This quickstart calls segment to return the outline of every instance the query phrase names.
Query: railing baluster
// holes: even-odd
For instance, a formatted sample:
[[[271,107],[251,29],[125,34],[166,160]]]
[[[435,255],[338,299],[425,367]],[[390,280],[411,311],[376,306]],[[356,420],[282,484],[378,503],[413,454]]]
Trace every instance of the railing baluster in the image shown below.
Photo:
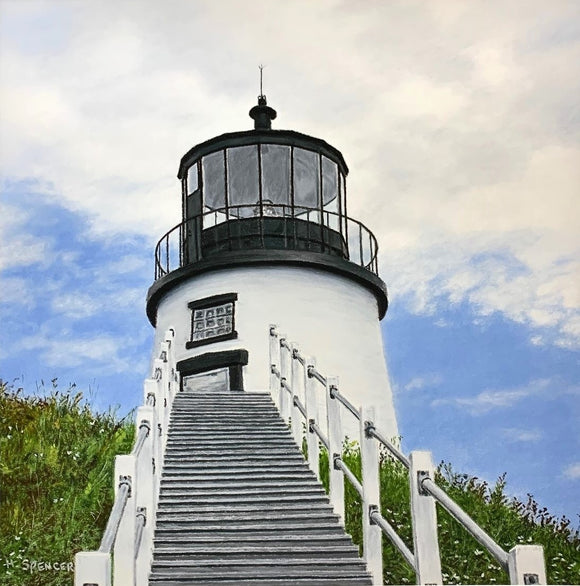
[[[289,383],[289,379],[291,374],[289,360],[290,362],[290,357],[287,345],[286,334],[280,334],[279,338],[280,354],[280,371],[279,402],[281,415],[285,422],[288,422],[290,415],[290,405],[289,394],[282,384],[284,382]]]
[[[328,455],[329,465],[329,483],[330,487],[329,494],[331,503],[343,526],[345,522],[344,493],[344,480],[342,471],[335,466],[335,458],[341,458],[344,438],[341,421],[340,404],[336,399],[332,398],[332,388],[338,388],[338,379],[335,377],[328,377],[326,385],[326,398],[329,451]]]
[[[518,545],[510,550],[508,561],[508,570],[510,578],[510,584],[538,584],[543,585],[547,584],[543,547],[536,545]]]
[[[111,586],[111,554],[98,551],[92,551],[86,552],[82,551],[75,554],[75,567],[74,586],[84,586],[88,584],[96,584],[99,586]]]
[[[379,452],[377,442],[373,436],[368,433],[370,428],[374,427],[375,413],[374,407],[361,406],[359,410],[360,416],[360,447],[363,495],[362,501],[363,537],[363,555],[367,564],[367,568],[371,575],[375,584],[381,584],[383,579],[382,546],[382,533],[380,527],[373,523],[371,516],[372,511],[380,512]]]
[[[275,325],[270,324],[269,349],[270,373],[270,393],[273,400],[279,410],[280,410],[279,397],[280,379],[276,372],[280,373],[280,346],[279,346],[277,329]]]
[[[317,389],[317,381],[313,378],[308,376],[308,369],[316,367],[316,359],[312,357],[306,357],[304,367],[305,404],[307,416],[307,438],[308,460],[309,467],[315,474],[318,480],[320,480],[320,464],[319,460],[320,452],[319,441],[317,436],[311,428],[311,422],[318,422],[318,408],[316,391]]]
[[[136,509],[140,510],[145,520],[147,512],[154,511],[155,492],[152,461],[154,454],[153,450],[154,430],[152,423],[155,419],[153,406],[140,406],[137,411],[137,421],[141,422],[139,429],[147,428],[147,435],[136,457],[136,478],[135,503]],[[140,535],[140,543],[136,543],[135,557],[136,555],[135,567],[136,581],[137,585],[147,583],[150,561],[149,553],[153,543],[152,523],[144,523]]]
[[[135,585],[135,562],[134,541],[136,522],[136,511],[134,494],[130,491],[116,534],[114,546],[113,583],[116,586],[120,584],[131,586]],[[128,479],[133,487],[136,488],[137,482],[137,476],[136,459],[134,455],[118,455],[115,460],[115,479]],[[119,490],[119,484],[115,485],[115,495]]]
[[[300,449],[302,446],[302,415],[294,400],[295,395],[299,400],[301,396],[300,390],[301,382],[300,371],[301,365],[298,360],[294,358],[294,354],[297,349],[296,343],[290,344],[290,385],[292,390],[291,399],[291,424],[292,434],[295,441]]]
[[[434,477],[434,469],[430,452],[424,451],[412,451],[410,457],[410,486],[411,508],[413,523],[413,533],[414,553],[416,566],[417,584],[442,584],[441,567],[438,540],[436,511],[434,498],[424,491],[421,486],[421,482],[424,477]]]

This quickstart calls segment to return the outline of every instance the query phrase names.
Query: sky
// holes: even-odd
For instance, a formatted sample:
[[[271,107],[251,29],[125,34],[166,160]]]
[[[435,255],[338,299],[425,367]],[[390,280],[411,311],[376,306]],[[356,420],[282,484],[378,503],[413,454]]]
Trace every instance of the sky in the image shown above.
[[[113,2],[109,0],[0,0],[0,160],[1,176],[0,377],[32,392],[56,378],[62,388],[74,382],[100,410],[116,404],[121,415],[140,403],[152,345],[152,329],[145,315],[145,294],[153,279],[153,249],[158,238],[180,221],[180,188],[176,176],[179,160],[193,145],[225,132],[252,128],[247,112],[257,101],[259,64],[264,63],[264,90],[279,115],[273,126],[321,137],[342,152],[349,166],[349,214],[367,225],[378,238],[380,274],[389,287],[390,309],[381,324],[404,450],[431,449],[434,459],[491,482],[507,471],[507,493],[525,499],[528,492],[556,515],[566,514],[578,527],[580,508],[580,247],[578,198],[580,194],[580,4],[574,0],[414,1],[170,1]]]

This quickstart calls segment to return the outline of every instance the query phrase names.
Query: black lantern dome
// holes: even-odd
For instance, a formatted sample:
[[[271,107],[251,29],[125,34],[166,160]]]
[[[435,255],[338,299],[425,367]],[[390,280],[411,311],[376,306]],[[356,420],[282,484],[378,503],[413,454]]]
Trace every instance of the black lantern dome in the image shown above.
[[[347,216],[346,179],[348,168],[340,151],[321,139],[290,130],[272,130],[271,125],[278,113],[267,105],[266,96],[261,95],[249,114],[254,121],[254,130],[223,134],[195,146],[184,155],[180,163],[178,174],[182,187],[182,223],[166,234],[157,245],[156,254],[156,282],[150,291],[150,298],[168,280],[172,281],[183,273],[197,272],[235,264],[261,263],[312,264],[337,272],[348,273],[372,288],[377,295],[381,317],[387,309],[386,286],[378,277],[377,243],[373,234],[359,222]]]

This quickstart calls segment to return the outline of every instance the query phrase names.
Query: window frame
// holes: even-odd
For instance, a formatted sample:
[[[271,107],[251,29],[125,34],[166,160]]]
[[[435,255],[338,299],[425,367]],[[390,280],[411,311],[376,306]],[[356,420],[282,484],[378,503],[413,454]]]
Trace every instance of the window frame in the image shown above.
[[[230,293],[216,295],[189,302],[188,307],[191,311],[191,319],[190,340],[186,342],[186,349],[190,349],[209,344],[238,338],[238,334],[235,328],[235,322],[236,302],[238,299],[238,294],[234,292]],[[232,303],[232,331],[226,334],[217,335],[209,338],[205,338],[201,340],[193,340],[193,335],[195,310],[206,309],[222,305],[228,303]]]

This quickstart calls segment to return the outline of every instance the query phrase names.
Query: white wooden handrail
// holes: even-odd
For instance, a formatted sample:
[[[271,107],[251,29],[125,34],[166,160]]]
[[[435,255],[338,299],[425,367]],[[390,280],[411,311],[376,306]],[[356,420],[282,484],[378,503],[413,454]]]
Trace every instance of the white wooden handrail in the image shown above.
[[[284,418],[290,420],[290,404],[294,407],[291,418],[293,431],[297,428],[295,421],[297,414],[306,420],[309,467],[319,476],[319,440],[328,452],[330,487],[329,496],[337,514],[344,520],[344,477],[348,480],[363,499],[363,555],[375,583],[382,583],[382,549],[380,536],[377,540],[377,529],[388,537],[416,573],[417,584],[442,584],[441,565],[437,533],[436,502],[448,511],[501,565],[508,572],[511,584],[546,584],[545,562],[542,547],[534,545],[518,545],[506,552],[464,511],[433,481],[434,469],[430,452],[415,451],[408,457],[376,427],[372,410],[364,405],[358,409],[339,391],[338,378],[325,376],[317,367],[315,359],[304,356],[295,343],[289,343],[286,335],[279,334],[277,325],[270,325],[270,391]],[[379,444],[385,447],[389,453],[409,470],[414,551],[410,550],[386,519],[381,515],[378,476]],[[361,483],[341,458],[343,439],[340,412],[340,404],[360,421],[360,438],[362,469]],[[325,391],[327,419],[326,423],[327,435],[321,429],[316,406],[318,402],[317,395],[321,388]],[[302,388],[304,403],[296,390],[296,381],[304,381]],[[302,432],[295,438],[297,445],[302,446]],[[297,369],[302,368],[302,378]]]
[[[137,425],[134,445],[131,454],[117,456],[115,462],[115,478],[119,479],[115,489],[115,501],[98,551],[78,552],[75,557],[75,586],[97,585],[102,586],[139,586],[147,583],[152,557],[153,534],[155,527],[155,518],[160,482],[159,473],[163,466],[170,411],[179,384],[173,349],[174,330],[169,329],[161,343],[151,369],[151,377],[145,381],[143,405],[137,409],[136,420]]]

